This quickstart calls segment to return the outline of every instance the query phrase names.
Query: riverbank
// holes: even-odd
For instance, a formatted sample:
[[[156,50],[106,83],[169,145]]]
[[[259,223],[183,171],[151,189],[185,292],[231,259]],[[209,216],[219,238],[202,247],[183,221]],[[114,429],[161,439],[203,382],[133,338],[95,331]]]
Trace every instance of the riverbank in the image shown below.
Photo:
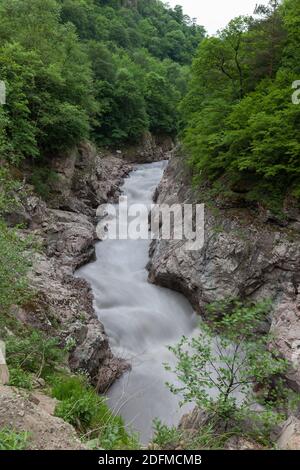
[[[85,144],[63,158],[53,161],[57,178],[51,190],[51,196],[47,204],[33,193],[30,188],[26,189],[18,210],[20,215],[26,222],[26,228],[22,230],[23,237],[33,236],[42,248],[34,255],[33,265],[29,275],[31,288],[34,292],[33,298],[20,308],[15,309],[14,317],[22,323],[43,331],[48,335],[57,336],[62,344],[71,343],[72,347],[70,352],[69,363],[72,370],[83,370],[88,373],[93,383],[99,387],[99,391],[105,391],[127,366],[124,361],[114,358],[111,352],[107,336],[101,323],[94,312],[92,293],[89,284],[72,276],[75,270],[94,257],[96,237],[95,230],[95,211],[98,204],[103,201],[112,201],[117,194],[119,186],[131,168],[128,164],[113,156],[102,158],[90,144]]]
[[[25,238],[31,237],[36,247],[32,253],[32,265],[29,275],[29,287],[33,295],[20,307],[14,307],[10,313],[8,322],[1,322],[1,337],[18,334],[14,329],[22,328],[39,331],[47,337],[56,338],[60,345],[68,351],[68,366],[72,372],[87,374],[90,381],[100,394],[106,392],[114,381],[130,368],[130,364],[123,358],[113,354],[103,324],[94,311],[94,297],[89,283],[74,276],[75,270],[95,258],[96,232],[96,210],[99,204],[116,201],[120,192],[120,187],[133,167],[119,151],[97,151],[90,143],[85,143],[72,151],[53,159],[51,163],[51,171],[55,172],[56,177],[51,183],[49,194],[46,202],[39,197],[32,186],[26,183],[26,175],[32,170],[25,166],[22,190],[14,193],[17,203],[12,212],[7,212],[5,217],[10,227],[22,224],[22,229],[18,228],[18,236]],[[9,409],[9,401],[3,393],[0,404],[4,417],[11,416]],[[26,419],[12,421],[20,432],[27,432]],[[144,151],[145,158],[150,159],[155,154],[152,146],[150,155],[148,146]],[[52,448],[46,434],[42,448]],[[17,404],[19,390],[11,390]],[[7,420],[0,420],[0,427],[7,424]],[[24,398],[30,402],[30,395],[25,392]],[[32,445],[39,446],[38,441],[32,441]],[[56,441],[54,448],[60,448]]]
[[[167,347],[179,341],[182,336],[192,334],[195,324],[194,312],[191,306],[182,295],[153,285],[148,282],[146,266],[149,260],[148,254],[151,240],[107,240],[96,245],[96,260],[82,267],[77,274],[87,280],[92,287],[94,295],[96,312],[103,323],[115,355],[130,363],[131,369],[116,382],[108,392],[108,403],[112,410],[123,417],[128,427],[139,433],[142,443],[148,444],[153,434],[153,420],[158,419],[171,426],[178,424],[183,413],[179,406],[180,398],[173,395],[166,386],[166,382],[173,379],[172,375],[165,370],[163,363],[174,364],[174,357]],[[122,186],[122,194],[128,197],[128,204],[143,204],[150,208],[157,187],[163,175],[167,163],[163,161],[154,163],[136,165]]]
[[[148,266],[150,282],[183,293],[198,313],[208,320],[207,306],[217,301],[238,298],[246,302],[252,301],[256,303],[266,300],[271,302],[272,307],[268,316],[261,327],[264,332],[271,332],[272,337],[268,348],[275,351],[290,364],[285,375],[286,384],[298,395],[300,388],[300,361],[299,350],[300,328],[299,316],[300,266],[300,250],[299,211],[291,207],[286,207],[286,223],[282,224],[269,212],[262,207],[247,207],[234,204],[223,198],[209,199],[209,186],[193,190],[189,171],[179,151],[171,160],[157,191],[157,204],[206,203],[205,214],[205,240],[203,248],[198,251],[186,251],[183,242],[164,240],[156,240],[152,242],[150,253],[151,260]],[[282,432],[288,428],[293,439],[297,437],[300,424],[298,420],[298,407],[292,411],[288,411],[291,415]],[[196,419],[193,431],[197,431],[199,424]],[[295,424],[295,431],[291,433],[292,425],[290,421]],[[194,421],[187,417],[186,422],[190,424]]]
[[[30,279],[31,288],[35,291],[34,297],[26,304],[12,311],[13,319],[24,325],[42,331],[49,337],[57,337],[61,345],[68,348],[68,366],[75,372],[85,373],[100,393],[108,392],[111,410],[125,419],[126,425],[140,431],[143,443],[148,443],[152,433],[153,419],[158,418],[173,428],[178,424],[183,413],[178,413],[179,398],[172,395],[165,385],[168,377],[161,363],[171,362],[175,359],[165,346],[177,343],[183,334],[190,335],[194,329],[193,308],[176,290],[185,295],[197,312],[204,313],[206,304],[229,295],[259,301],[269,293],[274,305],[271,315],[265,325],[266,330],[276,331],[276,326],[280,321],[280,328],[274,337],[273,343],[287,360],[295,358],[295,342],[298,337],[298,316],[289,314],[298,304],[297,286],[299,243],[297,224],[293,219],[287,228],[262,219],[263,213],[255,214],[247,208],[208,206],[206,212],[206,236],[204,248],[198,252],[187,252],[178,242],[173,246],[171,241],[157,241],[152,243],[149,262],[148,253],[150,242],[123,241],[117,245],[110,241],[96,244],[95,228],[97,204],[115,201],[122,190],[132,202],[150,205],[154,194],[158,203],[199,202],[199,196],[192,191],[188,173],[179,157],[174,157],[164,173],[164,162],[140,165],[134,169],[120,154],[100,155],[87,143],[74,152],[54,163],[58,177],[53,186],[50,200],[46,203],[36,196],[29,186],[18,196],[20,204],[17,211],[7,216],[11,226],[23,220],[22,237],[32,235],[41,247],[34,256]],[[288,434],[294,439],[298,428],[297,416],[291,416],[283,428],[280,437],[286,448],[290,445]],[[297,390],[299,368],[290,369],[287,375],[288,384]],[[181,422],[181,429],[191,424],[189,415]],[[147,262],[150,281],[163,287],[147,283]],[[231,444],[235,449],[247,444],[243,443]],[[285,301],[288,295],[290,310]],[[155,189],[161,178],[159,189]]]
[[[51,167],[46,171],[56,176],[48,183],[47,202],[36,194],[35,188],[26,183],[27,178],[32,172],[31,167],[24,165],[23,172],[25,184],[20,192],[16,193],[17,205],[12,212],[6,214],[6,220],[11,227],[22,224],[23,228],[19,232],[22,237],[34,237],[35,242],[40,248],[34,253],[29,278],[30,287],[34,293],[32,299],[20,307],[14,309],[13,314],[16,321],[42,331],[51,336],[58,337],[62,344],[73,344],[70,353],[69,364],[72,370],[86,371],[99,392],[103,392],[130,366],[122,359],[115,358],[111,352],[108,339],[102,324],[95,312],[93,302],[93,294],[87,281],[74,277],[74,272],[95,257],[96,231],[96,210],[100,204],[115,202],[120,194],[120,186],[133,168],[126,153],[126,148],[122,151],[98,150],[90,143],[84,143],[71,151],[51,159]],[[135,147],[131,147],[129,153],[136,149],[138,159],[150,160],[171,146],[162,139],[162,148],[151,135],[147,136]]]

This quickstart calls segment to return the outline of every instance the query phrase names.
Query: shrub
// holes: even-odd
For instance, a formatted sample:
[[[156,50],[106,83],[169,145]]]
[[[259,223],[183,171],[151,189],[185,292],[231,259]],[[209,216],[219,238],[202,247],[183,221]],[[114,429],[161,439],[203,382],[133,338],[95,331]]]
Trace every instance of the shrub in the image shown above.
[[[33,386],[33,379],[32,374],[29,373],[18,367],[15,368],[10,368],[9,371],[9,385],[17,387],[26,389],[31,390]]]
[[[175,427],[169,427],[163,424],[158,420],[154,420],[154,425],[155,433],[151,444],[162,450],[171,450],[179,448],[177,447],[187,450],[195,450],[199,449],[214,450],[218,450],[223,449],[226,441],[235,434],[234,431],[226,433],[224,432],[220,433],[216,432],[213,424],[205,424],[198,430],[192,430],[196,432],[189,433],[189,431],[181,430]]]
[[[4,222],[0,221],[0,307],[2,311],[7,312],[10,306],[13,305],[20,304],[26,300],[30,294],[29,293],[27,277],[27,273],[30,266],[29,256],[24,253],[27,247],[27,241],[21,240],[16,231],[8,228]]]
[[[269,5],[257,8],[255,16],[234,18],[217,36],[206,38],[200,45],[194,61],[188,91],[181,104],[184,130],[182,135],[196,185],[210,182],[216,191],[220,187],[219,198],[231,192],[234,199],[238,198],[240,202],[267,207],[273,212],[281,214],[286,196],[293,196],[299,199],[300,190],[299,165],[299,154],[300,150],[299,129],[300,107],[293,104],[291,98],[291,86],[299,77],[299,58],[295,44],[299,43],[299,0],[270,0]]]
[[[174,371],[182,385],[178,387],[168,383],[172,392],[183,397],[182,404],[188,402],[195,403],[199,408],[207,411],[211,416],[211,422],[215,423],[217,430],[220,426],[226,433],[229,428],[243,427],[244,420],[250,418],[257,433],[261,439],[268,436],[270,429],[283,416],[275,411],[276,400],[280,398],[279,391],[275,388],[276,378],[285,372],[287,365],[276,353],[268,350],[269,335],[258,334],[261,323],[269,309],[267,302],[244,307],[240,302],[213,304],[210,309],[210,325],[201,324],[201,333],[190,340],[184,337],[178,345],[170,348],[178,360]],[[261,400],[264,407],[261,412],[251,410],[251,406]],[[258,384],[264,392],[259,398],[254,392],[254,384]],[[165,367],[170,370],[169,366]]]
[[[55,183],[58,179],[58,174],[49,168],[45,167],[34,167],[32,171],[29,181],[34,187],[36,192],[42,199],[47,200],[49,197],[51,188],[51,184]]]
[[[42,377],[53,371],[53,367],[63,361],[65,352],[59,348],[58,341],[56,338],[48,338],[40,332],[35,331],[23,337],[11,336],[6,339],[6,353],[8,366],[16,371],[25,371]],[[17,372],[15,377],[17,377]]]
[[[20,187],[17,181],[13,180],[10,174],[8,167],[4,166],[0,168],[0,216],[7,211],[12,209],[15,207],[16,203],[13,192]]]
[[[21,304],[28,298],[29,292],[27,278],[27,273],[30,266],[29,245],[29,240],[25,240],[21,239],[16,230],[10,229],[1,218],[9,211],[13,211],[17,207],[18,203],[15,196],[15,192],[20,190],[20,183],[13,179],[7,167],[3,166],[0,170],[0,308],[3,313],[7,313],[11,305]]]
[[[177,447],[176,443],[177,444],[181,437],[181,432],[175,427],[169,427],[161,422],[159,419],[155,419],[153,423],[154,425],[154,436],[152,442],[161,449],[168,448],[173,448]]]

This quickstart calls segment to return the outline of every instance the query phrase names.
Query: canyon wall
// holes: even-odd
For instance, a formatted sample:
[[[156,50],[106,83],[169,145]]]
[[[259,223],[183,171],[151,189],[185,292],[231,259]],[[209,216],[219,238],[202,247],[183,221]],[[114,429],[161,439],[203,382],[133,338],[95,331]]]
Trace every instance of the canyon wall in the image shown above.
[[[114,357],[111,352],[107,335],[94,310],[92,289],[87,282],[74,276],[76,269],[93,259],[95,252],[96,235],[95,231],[96,217],[96,209],[100,203],[111,202],[118,196],[123,179],[131,169],[130,165],[113,155],[107,156],[101,155],[90,143],[85,143],[67,154],[58,156],[52,160],[51,165],[56,177],[51,186],[50,196],[47,203],[35,194],[34,189],[28,184],[18,196],[19,204],[16,210],[7,216],[9,224],[22,223],[24,227],[21,232],[23,237],[31,236],[38,249],[33,251],[32,268],[29,275],[33,296],[24,306],[15,308],[12,313],[21,322],[59,338],[62,346],[69,346],[69,366],[75,371],[86,371],[100,392],[104,392],[128,367],[124,360]]]
[[[272,312],[265,325],[266,330],[271,329],[274,336],[273,347],[280,351],[282,356],[290,361],[291,366],[287,379],[295,390],[300,391],[300,211],[287,209],[287,220],[285,224],[278,224],[266,210],[226,204],[220,198],[205,205],[205,240],[203,248],[197,251],[186,251],[185,242],[161,240],[152,242],[149,270],[149,281],[181,292],[190,300],[196,311],[205,316],[207,304],[219,300],[238,297],[258,301],[265,299],[271,299],[273,306]],[[170,204],[183,203],[202,203],[201,193],[192,190],[191,178],[179,155],[175,155],[171,160],[157,193],[157,202]]]

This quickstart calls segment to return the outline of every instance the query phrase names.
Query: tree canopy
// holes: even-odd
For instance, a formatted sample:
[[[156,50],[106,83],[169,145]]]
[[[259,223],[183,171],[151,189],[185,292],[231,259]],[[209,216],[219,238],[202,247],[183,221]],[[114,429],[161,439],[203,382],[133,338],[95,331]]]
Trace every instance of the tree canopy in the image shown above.
[[[160,2],[153,0],[126,1],[106,0],[0,0],[0,80],[5,81],[7,88],[7,105],[0,108],[0,152],[8,161],[17,163],[25,157],[50,156],[54,153],[69,148],[86,138],[92,138],[103,145],[137,140],[146,130],[175,134],[178,126],[177,106],[184,93],[189,64],[199,42],[204,37],[204,30],[184,15],[181,8],[170,9]]]
[[[292,85],[300,76],[299,45],[300,23],[300,5],[298,0],[286,0],[282,3],[275,0],[271,0],[268,6],[257,6],[254,17],[242,17],[232,20],[226,28],[215,37],[207,38],[200,44],[192,68],[192,77],[187,95],[181,105],[185,127],[183,134],[184,142],[188,152],[196,183],[204,179],[210,179],[214,188],[226,190],[233,195],[239,193],[246,200],[264,202],[275,210],[279,210],[288,191],[296,197],[300,197],[300,168],[299,164],[300,144],[299,137],[300,107],[292,103]]]

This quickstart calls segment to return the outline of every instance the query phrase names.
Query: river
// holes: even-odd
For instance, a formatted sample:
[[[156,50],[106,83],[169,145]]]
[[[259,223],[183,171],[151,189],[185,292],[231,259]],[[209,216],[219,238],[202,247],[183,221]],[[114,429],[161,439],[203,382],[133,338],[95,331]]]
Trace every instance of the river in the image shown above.
[[[108,393],[108,404],[115,412],[123,417],[127,426],[140,434],[141,441],[145,443],[149,441],[153,432],[153,418],[159,418],[164,424],[177,425],[184,411],[179,408],[179,398],[170,393],[166,385],[166,381],[173,381],[177,378],[165,370],[163,363],[175,364],[174,358],[166,346],[177,343],[183,335],[191,335],[195,327],[196,319],[192,308],[188,301],[179,293],[150,284],[147,279],[148,275],[146,268],[149,258],[150,240],[107,240],[96,244],[96,260],[79,269],[77,275],[89,281],[93,289],[96,311],[110,339],[110,344],[115,355],[121,356],[131,363],[132,369],[113,385]],[[123,194],[127,196],[129,204],[135,203],[151,205],[155,190],[161,179],[167,162],[158,162],[154,163],[137,165],[125,181],[122,190]]]

